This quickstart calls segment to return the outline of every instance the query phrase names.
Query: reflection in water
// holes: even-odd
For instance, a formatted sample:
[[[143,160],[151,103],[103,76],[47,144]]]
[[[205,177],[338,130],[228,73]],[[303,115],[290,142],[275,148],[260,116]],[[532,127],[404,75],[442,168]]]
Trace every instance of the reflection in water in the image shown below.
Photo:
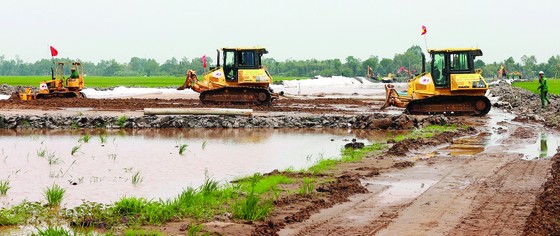
[[[548,134],[546,133],[541,133],[540,140],[540,153],[539,158],[543,159],[547,157],[548,149],[547,142],[547,138]]]
[[[0,207],[10,206],[26,199],[30,201],[43,201],[42,190],[55,182],[67,190],[67,196],[63,202],[65,208],[80,204],[83,200],[105,203],[115,201],[124,196],[134,196],[149,199],[165,199],[174,197],[184,189],[188,187],[198,188],[204,181],[206,171],[212,179],[225,183],[237,177],[291,168],[297,170],[308,168],[322,158],[339,158],[341,148],[353,138],[366,143],[386,136],[388,132],[356,132],[345,129],[147,129],[125,130],[82,129],[70,130],[19,130],[0,130],[0,180],[9,179],[11,187],[6,197],[0,197]],[[138,172],[144,181],[137,185],[131,184],[131,177]],[[88,142],[79,141],[86,133],[92,138]],[[185,145],[187,147],[183,154],[179,154],[179,147]],[[77,152],[71,151],[77,147]]]

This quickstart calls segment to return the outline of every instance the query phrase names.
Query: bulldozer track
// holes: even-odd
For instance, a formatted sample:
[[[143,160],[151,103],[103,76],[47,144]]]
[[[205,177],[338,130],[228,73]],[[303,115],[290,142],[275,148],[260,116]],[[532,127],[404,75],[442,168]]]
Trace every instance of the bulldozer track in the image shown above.
[[[480,116],[485,115],[491,110],[491,104],[489,99],[484,96],[435,96],[430,98],[413,100],[406,107],[408,113],[413,114],[442,114],[440,113],[459,115],[476,115]]]
[[[265,88],[255,87],[224,87],[222,88],[204,91],[200,95],[200,100],[203,104],[216,103],[247,103],[259,105],[271,105],[273,98],[273,94],[269,90]]]

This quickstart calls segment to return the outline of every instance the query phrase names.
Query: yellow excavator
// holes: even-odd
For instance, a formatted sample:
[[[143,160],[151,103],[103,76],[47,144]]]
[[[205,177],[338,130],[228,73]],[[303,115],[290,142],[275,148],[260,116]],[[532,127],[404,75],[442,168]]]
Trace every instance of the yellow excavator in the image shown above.
[[[478,56],[482,56],[482,51],[477,48],[448,48],[446,49],[434,49],[428,50],[431,57],[430,71],[426,71],[426,64],[425,55],[422,53],[422,73],[416,75],[408,81],[408,89],[406,93],[401,93],[397,92],[392,84],[386,84],[386,100],[381,109],[391,106],[406,108],[406,112],[410,114],[444,114],[467,115],[477,115],[481,116],[487,114],[491,108],[491,104],[485,94],[489,87],[481,74],[483,70],[474,68],[474,59]]]
[[[187,70],[185,83],[177,89],[182,90],[189,88],[196,92],[200,93],[199,98],[202,103],[247,103],[261,105],[270,105],[274,99],[279,99],[279,93],[274,93],[270,86],[272,82],[272,77],[262,64],[261,59],[264,54],[268,53],[265,48],[257,47],[252,48],[223,48],[217,50],[217,66],[211,67],[209,71],[203,75],[203,79],[199,81],[195,70]],[[220,64],[220,53],[223,57],[222,65]]]
[[[82,98],[86,96],[81,91],[84,87],[84,72],[83,65],[79,62],[58,62],[55,69],[51,69],[51,80],[41,82],[38,93],[32,92],[31,88],[26,88],[24,92],[17,93],[13,96],[22,100],[29,100],[51,98],[57,97],[62,98],[76,98],[74,97]],[[66,67],[71,65],[71,74],[66,79],[64,76]]]

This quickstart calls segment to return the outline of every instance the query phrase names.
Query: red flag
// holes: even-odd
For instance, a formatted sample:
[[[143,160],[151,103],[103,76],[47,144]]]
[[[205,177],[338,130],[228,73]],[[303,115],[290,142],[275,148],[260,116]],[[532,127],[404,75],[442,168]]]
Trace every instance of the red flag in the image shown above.
[[[421,35],[425,35],[427,32],[427,30],[425,26],[423,24],[422,26],[422,31]]]
[[[201,60],[203,64],[203,68],[206,68],[207,67],[206,60],[206,55],[203,55],[203,57],[201,57]]]
[[[53,57],[58,55],[58,52],[54,47],[50,46],[51,56]]]

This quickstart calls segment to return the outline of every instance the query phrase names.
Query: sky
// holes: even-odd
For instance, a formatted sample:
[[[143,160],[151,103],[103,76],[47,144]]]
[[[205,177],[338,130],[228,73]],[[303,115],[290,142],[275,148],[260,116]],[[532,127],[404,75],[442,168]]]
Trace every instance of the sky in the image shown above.
[[[314,59],[344,59],[350,55],[363,60],[373,56],[392,59],[396,53],[403,53],[414,44],[424,48],[477,47],[482,49],[484,56],[477,58],[489,63],[502,61],[511,56],[518,63],[523,55],[536,57],[538,63],[546,62],[551,56],[560,55],[560,0],[471,0],[465,1],[441,0],[193,0],[0,0],[0,55],[8,59],[19,58],[27,62],[50,58],[49,46],[55,47],[61,57],[93,62],[114,59],[121,63],[130,61],[131,57],[152,58],[161,63],[173,57],[180,59],[185,57],[190,59],[204,55],[215,58],[217,48],[228,47],[261,46],[269,51],[268,57],[280,61]],[[427,35],[421,36],[421,25],[426,25]]]

